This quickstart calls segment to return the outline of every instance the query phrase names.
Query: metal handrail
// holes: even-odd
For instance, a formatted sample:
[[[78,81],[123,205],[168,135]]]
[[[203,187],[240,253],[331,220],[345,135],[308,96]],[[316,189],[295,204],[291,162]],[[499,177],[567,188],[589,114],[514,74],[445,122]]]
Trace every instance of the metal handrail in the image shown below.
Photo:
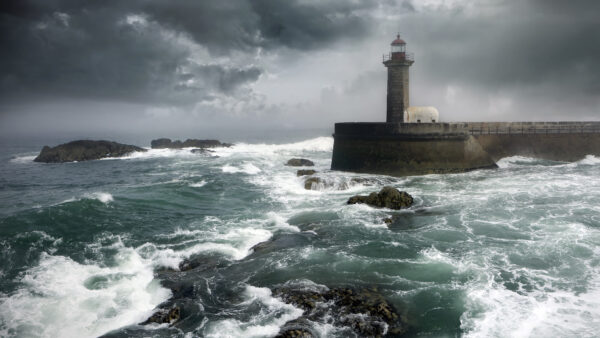
[[[509,135],[526,134],[591,134],[600,133],[600,126],[578,126],[574,125],[570,126],[559,126],[539,127],[531,126],[511,127],[503,128],[488,126],[487,128],[483,127],[476,128],[472,126],[468,131],[470,135],[490,135],[507,134]]]
[[[410,53],[406,52],[404,54],[404,58],[397,59],[397,60],[402,61],[413,61],[414,63],[414,53]],[[386,53],[388,54],[383,54],[383,62],[393,60],[391,55],[395,53]]]

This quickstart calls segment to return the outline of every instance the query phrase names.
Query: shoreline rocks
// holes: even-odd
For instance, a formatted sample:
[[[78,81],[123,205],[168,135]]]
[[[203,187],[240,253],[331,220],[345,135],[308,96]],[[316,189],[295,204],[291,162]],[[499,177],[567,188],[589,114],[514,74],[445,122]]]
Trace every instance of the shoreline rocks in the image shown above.
[[[39,155],[34,160],[35,162],[54,163],[95,160],[103,158],[114,157],[120,157],[133,152],[144,152],[147,150],[136,146],[123,144],[115,142],[102,140],[98,141],[88,140],[78,140],[59,145],[54,147],[44,146]]]
[[[293,158],[289,160],[288,161],[285,165],[288,166],[314,166],[314,162],[311,161],[307,159],[299,158]]]
[[[297,176],[299,177],[304,176],[308,176],[313,175],[317,173],[315,170],[309,169],[302,169],[297,171]]]
[[[374,207],[394,209],[396,210],[410,207],[413,203],[413,197],[406,192],[387,186],[382,188],[379,193],[374,192],[367,196],[361,195],[357,195],[350,198],[347,202],[347,204],[366,204]]]
[[[170,149],[193,148],[201,148],[199,149],[208,148],[226,147],[230,147],[233,145],[228,143],[223,143],[217,140],[212,140],[188,139],[184,141],[177,140],[173,141],[168,138],[160,138],[151,141],[151,149]]]
[[[300,290],[285,287],[273,289],[273,296],[279,298],[286,303],[291,304],[302,309],[304,313],[301,317],[285,324],[277,337],[314,337],[309,327],[301,324],[306,321],[321,322],[333,319],[334,325],[348,327],[361,336],[368,336],[399,335],[407,331],[407,327],[403,319],[393,306],[375,289],[369,289],[335,288],[323,290]]]

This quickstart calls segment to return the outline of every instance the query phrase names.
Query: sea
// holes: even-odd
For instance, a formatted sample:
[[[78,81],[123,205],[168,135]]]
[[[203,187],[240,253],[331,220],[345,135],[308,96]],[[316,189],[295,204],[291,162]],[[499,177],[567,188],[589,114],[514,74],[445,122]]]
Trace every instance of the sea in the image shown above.
[[[374,288],[402,315],[408,328],[403,337],[597,337],[600,330],[600,158],[588,156],[573,164],[521,157],[502,158],[497,169],[455,174],[396,177],[330,171],[333,140],[329,132],[302,137],[238,139],[232,147],[214,149],[213,153],[197,154],[188,149],[153,149],[123,157],[73,163],[47,164],[32,162],[42,146],[56,143],[3,141],[0,151],[0,337],[275,337],[286,323],[301,316],[303,310],[276,298],[273,289],[290,284],[313,288]],[[345,204],[350,196],[378,191],[387,185],[412,194],[415,203],[409,209],[393,210]],[[174,294],[164,281],[189,285],[192,290],[185,295],[186,309],[177,325],[159,324],[140,325]],[[297,168],[284,165],[291,158],[311,159],[324,183],[305,190],[304,177],[297,177]],[[331,320],[309,322],[312,332],[321,337],[353,337],[358,333]],[[282,238],[275,250],[255,251],[253,246]],[[193,260],[210,267],[183,272],[179,265]],[[149,148],[149,141],[135,144]],[[392,217],[391,225],[383,220]]]

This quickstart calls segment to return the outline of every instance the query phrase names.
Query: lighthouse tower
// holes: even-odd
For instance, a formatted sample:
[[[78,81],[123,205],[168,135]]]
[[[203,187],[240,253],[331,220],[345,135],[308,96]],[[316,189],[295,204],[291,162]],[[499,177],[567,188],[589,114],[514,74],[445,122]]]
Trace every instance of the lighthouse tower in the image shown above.
[[[386,122],[391,123],[402,123],[408,121],[404,121],[404,113],[409,107],[409,67],[414,63],[414,59],[413,55],[406,52],[406,42],[398,36],[391,44],[391,53],[383,56],[383,63],[388,69],[387,100],[387,115]]]

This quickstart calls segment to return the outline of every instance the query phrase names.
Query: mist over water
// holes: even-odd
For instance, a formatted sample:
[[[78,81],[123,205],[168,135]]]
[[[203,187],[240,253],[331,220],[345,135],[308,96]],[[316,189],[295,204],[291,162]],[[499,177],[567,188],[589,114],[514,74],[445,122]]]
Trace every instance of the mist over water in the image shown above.
[[[60,164],[42,164],[31,161],[43,144],[3,147],[0,156],[0,337],[92,337],[106,334],[111,337],[148,336],[267,337],[276,335],[285,323],[300,316],[303,311],[272,296],[272,288],[284,285],[299,285],[310,290],[331,287],[376,287],[409,323],[408,337],[466,336],[471,337],[593,337],[600,327],[600,159],[591,156],[572,164],[517,157],[502,159],[499,169],[448,175],[433,175],[397,178],[329,171],[333,138],[324,136],[296,141],[245,142],[209,155],[192,154],[189,150],[151,150],[116,159]],[[193,283],[195,296],[188,298],[194,309],[179,325],[136,325],[150,316],[155,308],[172,296],[171,290],[160,283],[165,281]],[[351,195],[374,192],[387,184],[410,193],[416,200],[411,209],[396,211],[344,204]],[[296,168],[283,166],[292,156],[312,159],[319,176],[332,183],[317,190],[305,190],[303,179],[296,176]],[[198,274],[174,272],[182,261],[198,256],[216,267]],[[326,323],[312,323],[313,329],[323,336],[351,336],[353,331]],[[262,241],[286,239],[277,250],[253,252],[252,247]],[[389,227],[382,219],[394,215],[396,220]],[[362,183],[350,180],[356,177],[371,179]]]

